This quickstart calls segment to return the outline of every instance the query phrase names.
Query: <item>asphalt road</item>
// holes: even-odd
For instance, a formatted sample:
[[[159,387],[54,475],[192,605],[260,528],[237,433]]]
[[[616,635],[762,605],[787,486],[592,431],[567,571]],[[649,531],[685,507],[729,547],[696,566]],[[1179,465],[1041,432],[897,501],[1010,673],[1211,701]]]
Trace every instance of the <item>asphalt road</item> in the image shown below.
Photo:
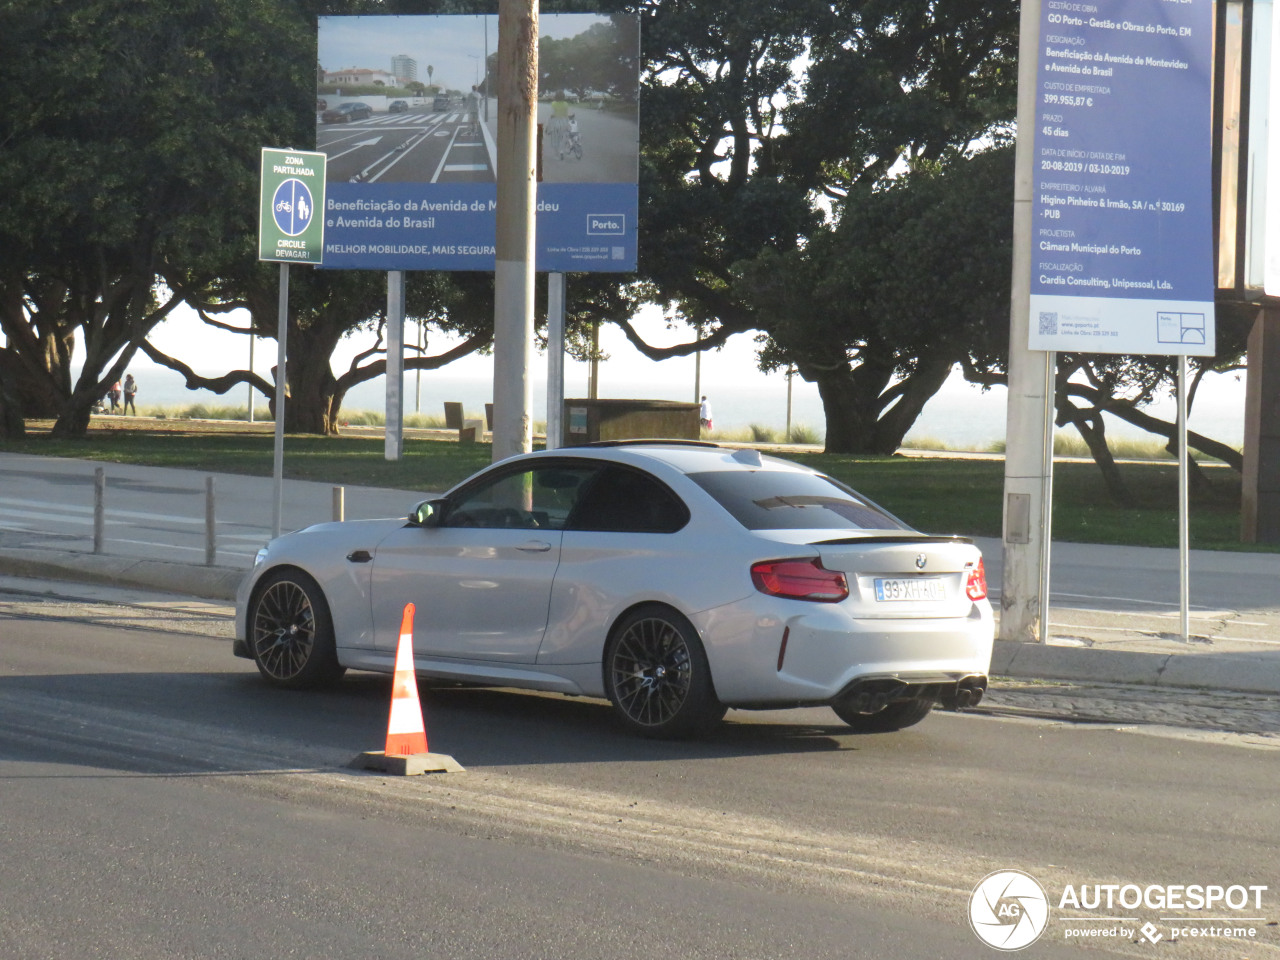
[[[433,687],[423,692],[432,749],[456,756],[467,773],[408,779],[354,773],[343,766],[360,751],[382,746],[390,682],[355,674],[331,692],[287,693],[263,685],[251,664],[231,657],[226,617],[182,604],[149,607],[0,593],[0,854],[6,889],[0,904],[0,958],[157,957],[991,957],[964,920],[973,885],[993,870],[1014,867],[1035,876],[1054,900],[1068,886],[1098,883],[1266,885],[1254,940],[1243,943],[1169,935],[1168,912],[1142,909],[1124,914],[1165,930],[1160,956],[1280,958],[1280,858],[1275,847],[1277,752],[1239,740],[1208,741],[1152,729],[939,713],[899,735],[851,736],[826,710],[734,715],[719,734],[696,743],[653,743],[622,734],[601,702],[505,692]],[[1054,910],[1045,934],[1023,957],[1079,956],[1066,931],[1116,926],[1079,912]],[[1153,956],[1151,943],[1107,940],[1092,949],[1105,955]]]
[[[490,100],[488,125],[478,119],[464,103],[439,112],[428,106],[413,106],[406,113],[377,113],[369,118],[345,123],[318,123],[316,148],[327,155],[326,177],[332,181],[400,183],[492,183],[495,179],[493,126],[496,122],[496,103]],[[636,178],[636,123],[587,106],[573,111],[579,127],[582,156],[566,154],[550,134],[543,141],[540,177],[547,182],[634,182]],[[540,104],[541,124],[549,121],[550,104]]]

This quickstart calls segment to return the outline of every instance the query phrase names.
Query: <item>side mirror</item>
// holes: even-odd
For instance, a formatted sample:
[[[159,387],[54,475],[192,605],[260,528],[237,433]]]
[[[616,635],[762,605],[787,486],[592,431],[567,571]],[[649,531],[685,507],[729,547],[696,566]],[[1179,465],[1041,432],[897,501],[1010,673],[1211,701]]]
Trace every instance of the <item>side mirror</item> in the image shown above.
[[[424,527],[436,527],[443,513],[444,500],[428,500],[418,503],[408,517],[408,522],[413,525]]]

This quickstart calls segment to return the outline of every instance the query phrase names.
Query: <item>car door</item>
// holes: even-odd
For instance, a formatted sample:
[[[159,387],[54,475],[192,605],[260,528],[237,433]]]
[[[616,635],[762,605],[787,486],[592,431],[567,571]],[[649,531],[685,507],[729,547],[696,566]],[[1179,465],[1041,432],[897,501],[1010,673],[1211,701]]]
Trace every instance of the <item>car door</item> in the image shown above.
[[[444,502],[434,525],[408,525],[381,542],[374,555],[371,587],[377,647],[392,650],[397,643],[401,616],[406,603],[415,603],[414,648],[418,656],[533,663],[546,629],[552,583],[560,558],[562,531],[581,487],[597,468],[590,464],[575,466],[551,461],[515,465],[485,474]]]
[[[560,560],[552,595],[548,628],[537,658],[540,664],[584,663],[599,659],[612,614],[638,594],[650,598],[676,596],[688,591],[689,585],[708,572],[696,563],[704,554],[700,544],[692,555],[689,539],[672,536],[687,525],[691,515],[685,503],[661,481],[640,469],[613,463],[603,468],[584,489],[566,526]]]

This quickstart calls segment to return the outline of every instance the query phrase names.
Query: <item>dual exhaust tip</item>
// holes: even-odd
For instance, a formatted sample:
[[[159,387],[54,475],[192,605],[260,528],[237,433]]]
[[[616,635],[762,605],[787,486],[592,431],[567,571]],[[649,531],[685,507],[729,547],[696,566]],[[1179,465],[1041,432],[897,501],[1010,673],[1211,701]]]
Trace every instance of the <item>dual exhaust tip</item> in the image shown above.
[[[949,710],[962,710],[977,706],[984,696],[988,683],[987,676],[969,675],[952,682],[926,683],[911,683],[897,678],[885,677],[864,680],[854,684],[837,699],[859,713],[876,713],[892,702],[915,699],[930,699]]]
[[[958,681],[953,690],[947,692],[939,701],[946,709],[955,710],[962,710],[977,706],[984,696],[988,682],[986,676],[967,676]]]

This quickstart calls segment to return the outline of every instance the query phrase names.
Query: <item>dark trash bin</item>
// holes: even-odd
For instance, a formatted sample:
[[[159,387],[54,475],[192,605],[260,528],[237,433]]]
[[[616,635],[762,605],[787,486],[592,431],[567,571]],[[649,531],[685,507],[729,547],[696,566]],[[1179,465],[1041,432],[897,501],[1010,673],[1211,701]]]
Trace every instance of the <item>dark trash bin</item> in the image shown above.
[[[674,401],[631,399],[565,399],[564,404],[562,446],[571,446],[600,441],[648,438],[697,440],[700,436],[699,404]]]

